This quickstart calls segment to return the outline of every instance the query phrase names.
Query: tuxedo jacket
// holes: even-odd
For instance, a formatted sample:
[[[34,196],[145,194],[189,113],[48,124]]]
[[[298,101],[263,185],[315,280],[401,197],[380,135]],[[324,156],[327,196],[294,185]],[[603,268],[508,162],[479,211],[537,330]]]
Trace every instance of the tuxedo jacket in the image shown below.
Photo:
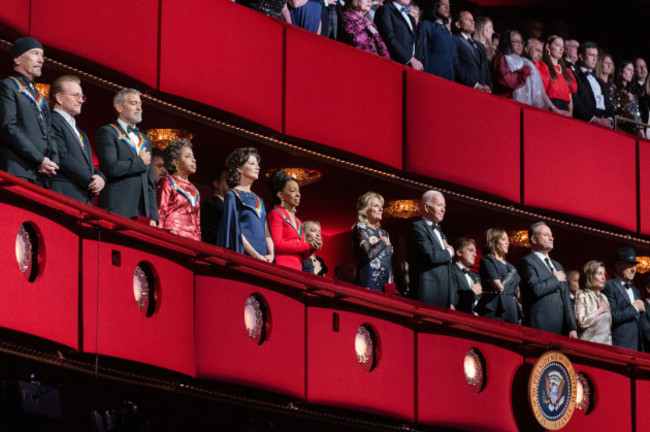
[[[567,336],[569,332],[577,329],[572,304],[569,298],[568,289],[566,282],[561,282],[552,273],[548,266],[533,253],[531,253],[520,260],[517,267],[518,273],[521,277],[520,290],[526,325],[538,329]],[[557,271],[564,271],[563,267],[555,260],[551,260],[552,264]]]
[[[46,177],[36,172],[46,156],[58,165],[59,160],[56,146],[53,140],[51,126],[51,115],[45,99],[40,109],[32,99],[20,90],[15,81],[10,77],[0,81],[0,169],[16,176],[44,186],[50,182]],[[24,85],[28,80],[20,74],[11,75]]]
[[[645,352],[650,352],[650,303],[647,298],[645,301],[644,299],[645,307],[645,311],[640,314],[639,323],[641,334],[642,344]]]
[[[452,262],[451,267],[452,298],[452,302],[457,310],[469,313],[474,313],[474,304],[478,297],[468,283],[464,273],[457,264],[453,263]],[[481,282],[478,274],[472,272],[470,276],[474,282]]]
[[[411,24],[411,28],[402,14],[397,8],[394,2],[390,1],[377,9],[375,15],[374,22],[381,36],[389,51],[391,59],[402,64],[407,64],[414,56],[414,49],[416,25],[415,20],[410,16],[408,17]]]
[[[603,291],[609,302],[612,319],[612,342],[614,346],[635,350],[640,350],[641,346],[640,338],[639,319],[639,313],[630,301],[627,293],[620,280],[616,278],[612,278],[607,281]],[[635,301],[640,299],[639,293],[637,287],[632,287]]]
[[[214,195],[211,199],[203,201],[201,204],[200,209],[201,221],[200,219],[202,241],[211,244],[216,244],[216,240],[224,209],[224,200]]]
[[[158,215],[156,196],[156,189],[152,172],[152,164],[146,165],[133,148],[123,140],[118,138],[117,133],[109,124],[97,130],[95,142],[95,149],[101,170],[107,179],[106,185],[100,194],[98,203],[99,207],[126,217],[145,216],[157,221]],[[148,136],[140,134],[145,140],[147,151],[152,152],[152,144]],[[116,120],[114,124],[124,135],[127,135]]]
[[[55,110],[52,114],[52,129],[60,160],[58,173],[52,180],[52,190],[85,203],[92,204],[94,195],[88,190],[88,186],[92,181],[92,175],[98,175],[105,179],[100,170],[93,165],[92,149],[86,133],[78,129],[76,130]],[[81,146],[77,133],[81,133],[84,141],[84,147]]]
[[[603,117],[602,113],[598,116],[595,97],[590,83],[586,75],[580,68],[576,68],[574,75],[576,79],[578,90],[573,96],[574,109],[573,113],[574,117],[588,122],[594,117]],[[605,107],[605,117],[614,119],[615,110],[611,100],[608,96],[605,84],[600,78],[594,76],[599,84],[604,99]]]
[[[428,226],[424,219],[420,219],[412,224],[407,240],[410,283],[410,289],[414,291],[420,301],[446,308],[452,304],[453,295],[450,277],[451,267],[451,254],[437,239],[433,232],[433,228]]]
[[[466,85],[473,88],[477,83],[487,85],[492,89],[492,79],[490,74],[486,48],[482,43],[474,40],[475,48],[460,34],[455,34],[454,37],[458,53],[457,63],[454,64],[454,69],[456,82]]]

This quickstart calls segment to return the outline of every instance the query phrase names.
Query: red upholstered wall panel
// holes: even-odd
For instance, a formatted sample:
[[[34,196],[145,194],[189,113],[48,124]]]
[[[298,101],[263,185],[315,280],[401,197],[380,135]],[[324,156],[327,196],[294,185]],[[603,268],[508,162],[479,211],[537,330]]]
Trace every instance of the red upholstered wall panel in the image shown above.
[[[355,313],[324,308],[308,307],[308,402],[361,410],[400,418],[411,421],[414,419],[414,338],[412,330],[387,321]],[[369,324],[376,330],[380,352],[378,362],[374,370],[368,372],[361,367],[357,360],[355,350],[355,338],[357,330],[364,323]],[[333,313],[339,314],[339,332],[333,331]]]
[[[650,142],[642,140],[639,143],[639,167],[640,181],[639,185],[640,199],[639,203],[640,213],[640,231],[644,234],[650,234]]]
[[[78,238],[76,234],[49,219],[21,208],[1,203],[0,210],[0,266],[3,270],[0,287],[0,326],[20,331],[51,340],[74,348],[78,348],[78,330],[77,326],[78,312]],[[21,225],[30,221],[42,237],[43,266],[39,276],[33,283],[28,282],[20,271],[17,263],[15,246],[17,233]]]
[[[158,8],[159,0],[141,0],[137,1],[121,0],[103,1],[67,0],[64,8],[59,0],[38,0],[32,9],[31,34],[43,43],[114,69],[141,81],[155,88],[157,79]]]
[[[28,35],[29,31],[29,24],[30,0],[3,0],[0,9],[0,22],[7,25],[23,35]]]
[[[513,412],[512,388],[516,373],[523,363],[522,356],[507,349],[466,339],[440,335],[418,333],[418,419],[420,423],[469,430],[498,431],[518,431]],[[465,379],[463,365],[465,355],[470,348],[476,348],[484,355],[486,366],[486,384],[482,392],[477,393],[468,386]]]
[[[423,73],[410,70],[406,78],[406,170],[415,173],[455,183],[519,202],[520,196],[520,108],[514,103]]]
[[[525,205],[548,209],[582,217],[636,231],[636,191],[635,140],[628,136],[575,120],[570,120],[554,114],[530,109],[524,109],[524,175]]]
[[[635,383],[635,388],[636,392],[634,401],[636,409],[636,417],[637,431],[640,424],[644,428],[650,424],[650,409],[648,409],[648,396],[650,393],[650,380],[637,379]]]
[[[260,388],[301,398],[305,398],[305,306],[296,300],[265,288],[234,280],[204,276],[196,276],[196,369],[198,377],[214,379]],[[260,294],[268,304],[271,318],[271,329],[266,341],[258,346],[248,335],[244,320],[244,310],[247,298],[254,293]]]
[[[287,32],[286,97],[286,134],[310,140],[353,153],[398,168],[402,169],[402,66],[374,55],[362,53],[357,49],[319,37],[307,31],[289,27]]]
[[[99,244],[93,240],[84,240],[82,244],[83,250],[83,306],[84,352],[95,352],[96,348],[100,354],[123,358],[169,369],[190,375],[194,375],[194,299],[193,272],[168,259],[124,246],[103,242]],[[134,270],[141,260],[151,264],[159,279],[161,296],[158,310],[148,319],[138,308],[134,295]],[[119,252],[121,262],[119,266],[113,264],[113,251]],[[99,250],[99,269],[98,264],[98,246]]]
[[[282,91],[283,25],[277,20],[228,1],[193,0],[189,8],[187,0],[164,0],[162,18],[161,73],[160,90],[201,102],[246,118],[276,130],[281,130],[282,108]]]

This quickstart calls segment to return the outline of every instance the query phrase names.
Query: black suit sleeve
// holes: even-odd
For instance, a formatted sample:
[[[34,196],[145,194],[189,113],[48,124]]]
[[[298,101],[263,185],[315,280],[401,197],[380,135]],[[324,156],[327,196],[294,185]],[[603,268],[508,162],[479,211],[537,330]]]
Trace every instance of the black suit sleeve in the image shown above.
[[[575,316],[575,311],[572,303],[569,297],[568,290],[568,286],[566,282],[560,282],[560,293],[561,293],[564,310],[564,312],[569,329],[569,331],[573,331],[577,330],[577,326]],[[553,261],[553,264],[556,269],[560,271],[564,271],[563,267],[557,262]]]
[[[148,165],[144,165],[147,172],[146,179],[147,177],[147,182],[146,187],[148,187],[148,193],[149,207],[151,214],[149,215],[152,220],[159,221],[159,217],[157,199],[157,186],[155,182],[153,176],[153,172],[152,165],[151,163]],[[152,144],[151,140],[147,137],[145,137],[147,144],[147,149],[151,155],[152,149]],[[144,164],[138,155],[137,159]]]
[[[70,157],[65,139],[66,130],[67,126],[59,121],[57,120],[53,120],[52,127],[55,145],[58,149],[58,153],[60,160],[59,166],[61,172],[84,188],[88,187],[92,180],[88,174],[88,170],[80,166],[75,158]]]
[[[536,267],[529,259],[522,259],[519,263],[518,268],[518,272],[522,280],[522,288],[525,289],[530,296],[532,301],[535,301],[540,298],[550,294],[556,292],[560,289],[560,281],[553,275],[543,280],[538,274]]]
[[[452,257],[448,249],[435,250],[431,242],[424,226],[416,223],[412,227],[409,233],[410,238],[408,243],[411,248],[414,248],[413,253],[418,259],[423,266],[430,267],[437,265],[451,262]]]
[[[406,46],[398,36],[390,15],[391,13],[387,6],[383,6],[378,8],[375,14],[374,21],[382,39],[387,46],[391,58],[395,61],[406,65],[412,58],[412,47]]]
[[[139,156],[134,153],[128,160],[119,160],[117,147],[119,144],[116,139],[113,131],[108,127],[102,127],[97,132],[95,141],[96,151],[100,166],[101,171],[109,178],[117,178],[134,175],[138,175],[147,171],[147,166]],[[155,188],[153,188],[153,198],[155,203]],[[151,176],[151,184],[153,180]]]
[[[639,314],[636,308],[631,304],[623,299],[619,293],[617,293],[618,289],[614,281],[608,281],[603,292],[609,301],[612,318],[612,325],[619,324],[636,320]]]

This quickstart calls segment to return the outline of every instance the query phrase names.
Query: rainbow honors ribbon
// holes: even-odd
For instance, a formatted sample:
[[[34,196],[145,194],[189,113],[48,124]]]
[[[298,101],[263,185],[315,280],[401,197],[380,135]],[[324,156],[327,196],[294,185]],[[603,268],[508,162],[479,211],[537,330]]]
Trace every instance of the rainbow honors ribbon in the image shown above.
[[[8,77],[13,81],[17,88],[19,92],[24,94],[26,96],[32,101],[41,112],[46,108],[47,104],[46,99],[38,92],[38,99],[35,99],[31,92],[16,78],[12,76]]]
[[[194,208],[199,201],[199,195],[198,191],[192,183],[193,192],[194,191],[193,195],[190,195],[178,185],[171,175],[167,177],[171,182],[174,190],[183,195],[190,203]]]
[[[275,210],[279,211],[283,218],[294,230],[298,234],[299,239],[304,240],[303,233],[303,225],[301,221],[297,217],[295,218],[297,226],[292,223],[288,211],[284,208],[280,206],[275,206]]]
[[[77,130],[77,136],[79,141],[82,148],[85,148],[85,142],[82,133]]]
[[[251,208],[257,215],[259,219],[260,218],[261,218],[262,211],[264,210],[264,206],[263,203],[257,195],[253,194],[255,197],[256,201],[256,205],[254,206],[245,203],[242,198],[239,191],[235,188],[231,189],[236,195],[239,199],[243,206]]]
[[[110,127],[112,127],[116,134],[118,139],[124,141],[128,145],[139,155],[142,150],[146,148],[146,142],[142,134],[138,133],[139,138],[139,142],[137,144],[130,140],[127,135],[124,134],[117,125],[113,124],[109,124]]]

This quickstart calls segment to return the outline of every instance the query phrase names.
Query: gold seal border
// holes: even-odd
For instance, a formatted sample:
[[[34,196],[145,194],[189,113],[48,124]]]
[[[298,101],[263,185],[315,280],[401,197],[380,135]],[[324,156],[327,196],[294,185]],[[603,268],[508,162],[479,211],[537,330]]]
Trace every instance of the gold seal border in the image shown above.
[[[529,404],[538,423],[547,430],[557,430],[567,425],[575,410],[577,390],[576,374],[571,362],[564,354],[558,351],[549,351],[541,355],[535,363],[530,375],[528,385],[528,392]],[[566,368],[571,381],[571,389],[569,405],[565,413],[560,419],[551,422],[544,417],[538,402],[537,391],[542,370],[551,363],[559,363]]]

